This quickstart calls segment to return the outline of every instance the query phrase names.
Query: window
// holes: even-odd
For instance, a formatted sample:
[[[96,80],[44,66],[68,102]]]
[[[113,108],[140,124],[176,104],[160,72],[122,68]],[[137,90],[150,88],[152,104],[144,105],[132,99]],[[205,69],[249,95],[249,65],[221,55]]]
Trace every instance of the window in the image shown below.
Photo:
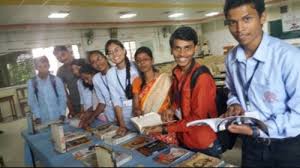
[[[51,47],[45,48],[38,48],[32,49],[32,53],[33,57],[34,58],[42,56],[46,56],[49,60],[50,66],[50,70],[49,68],[50,73],[56,75],[58,68],[62,65],[56,58],[53,54],[54,47],[52,45]],[[76,59],[80,58],[79,50],[77,45],[73,45],[68,47],[72,50],[75,59],[76,57]]]
[[[136,49],[136,42],[134,41],[128,41],[123,43],[125,48],[127,52],[127,57],[130,58],[128,59],[132,61],[134,60],[134,56]]]
[[[32,55],[30,51],[18,51],[16,52],[6,53],[0,56],[1,61],[0,64],[0,88],[5,87],[9,87],[11,86],[25,84],[29,78],[30,79],[34,74],[34,70],[32,58]]]
[[[36,72],[35,71],[33,63],[33,58],[39,57],[45,55],[49,59],[50,67],[50,73],[54,74],[55,75],[58,69],[62,64],[58,62],[54,55],[53,54],[54,47],[52,46],[53,47],[43,48],[37,48],[30,50],[30,49],[26,51],[19,51],[1,54],[0,57],[1,61],[0,62],[0,88],[13,86],[17,85],[26,84],[27,81],[34,76]],[[75,58],[80,58],[79,50],[77,45],[73,45],[69,47],[72,51]]]

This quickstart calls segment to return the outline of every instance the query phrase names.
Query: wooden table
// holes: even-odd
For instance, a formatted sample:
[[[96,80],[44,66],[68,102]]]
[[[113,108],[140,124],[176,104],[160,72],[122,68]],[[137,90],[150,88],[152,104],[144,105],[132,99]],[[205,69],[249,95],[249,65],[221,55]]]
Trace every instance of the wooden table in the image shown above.
[[[13,119],[17,119],[17,115],[15,105],[14,99],[13,95],[8,95],[10,96],[1,97],[0,99],[0,103],[9,102],[10,106]],[[0,121],[3,121],[2,113],[1,115],[0,113]],[[1,113],[1,109],[0,112]]]

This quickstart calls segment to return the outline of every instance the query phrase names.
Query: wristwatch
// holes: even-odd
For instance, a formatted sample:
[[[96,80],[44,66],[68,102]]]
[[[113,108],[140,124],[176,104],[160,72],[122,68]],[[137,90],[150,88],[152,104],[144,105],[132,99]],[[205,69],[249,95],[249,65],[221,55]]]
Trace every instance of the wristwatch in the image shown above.
[[[164,135],[168,134],[168,132],[166,126],[162,126],[162,134]]]
[[[260,134],[259,129],[255,126],[251,126],[252,132],[253,130],[252,137],[254,138],[258,138]]]

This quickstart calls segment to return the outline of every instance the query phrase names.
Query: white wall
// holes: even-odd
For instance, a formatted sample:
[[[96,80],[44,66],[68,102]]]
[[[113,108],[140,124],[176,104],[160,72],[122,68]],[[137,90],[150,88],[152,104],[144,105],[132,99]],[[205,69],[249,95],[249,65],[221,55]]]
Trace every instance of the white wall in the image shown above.
[[[3,32],[0,33],[0,53],[42,47],[46,47],[58,45],[69,44],[75,44],[79,45],[80,49],[81,56],[84,57],[84,52],[97,49],[104,50],[104,46],[106,41],[110,39],[109,29],[93,29],[94,35],[94,39],[92,44],[90,45],[87,44],[87,38],[85,37],[85,33],[90,30],[62,30],[38,31],[25,31]],[[143,44],[152,44],[156,63],[160,63],[172,60],[172,58],[170,54],[169,43],[170,32],[166,33],[167,37],[166,35],[164,38],[162,30],[163,26],[159,27],[150,27],[128,28],[118,28],[118,39],[122,41],[137,41],[137,47],[139,47]],[[200,25],[190,25],[195,28],[200,36],[202,34]],[[173,31],[177,26],[172,26]]]

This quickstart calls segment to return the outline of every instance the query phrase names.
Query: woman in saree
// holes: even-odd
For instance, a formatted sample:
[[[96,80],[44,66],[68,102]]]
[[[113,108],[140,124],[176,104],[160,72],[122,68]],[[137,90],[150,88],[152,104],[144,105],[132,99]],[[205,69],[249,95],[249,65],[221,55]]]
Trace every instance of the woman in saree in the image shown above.
[[[155,112],[160,114],[169,108],[171,103],[170,100],[169,92],[172,82],[171,77],[166,73],[161,73],[153,66],[154,62],[153,56],[151,50],[146,47],[140,47],[135,54],[135,61],[139,70],[140,76],[136,78],[133,82],[132,88],[133,96],[133,111],[135,116],[145,115],[146,113]],[[164,135],[160,134],[156,134],[152,136],[157,139],[161,140],[169,144],[177,144],[176,135],[174,134],[170,134]]]

